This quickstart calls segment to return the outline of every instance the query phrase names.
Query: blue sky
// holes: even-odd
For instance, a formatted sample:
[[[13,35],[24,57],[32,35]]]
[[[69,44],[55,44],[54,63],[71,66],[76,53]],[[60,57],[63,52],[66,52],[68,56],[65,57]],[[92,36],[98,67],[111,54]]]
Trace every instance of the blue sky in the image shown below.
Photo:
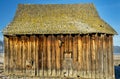
[[[101,18],[104,20],[114,28],[118,33],[119,34],[120,34],[120,0],[0,0],[0,40],[4,40],[3,39],[2,31],[4,27],[5,29],[5,25],[6,27],[12,20],[15,14],[17,7],[18,4],[67,4],[82,3],[94,3],[94,5],[95,5],[98,12]],[[116,35],[114,37],[114,45],[119,46],[120,46],[120,35]]]

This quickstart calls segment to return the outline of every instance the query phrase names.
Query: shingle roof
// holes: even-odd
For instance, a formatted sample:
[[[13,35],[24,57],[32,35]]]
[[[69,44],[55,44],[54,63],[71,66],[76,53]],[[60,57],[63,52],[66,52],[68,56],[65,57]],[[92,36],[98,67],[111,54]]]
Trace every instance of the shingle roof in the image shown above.
[[[74,34],[79,34],[96,33],[102,33],[113,34],[117,34],[117,32],[108,24],[100,18],[93,4],[19,4],[16,14],[12,22],[3,30],[3,34],[5,35],[18,34],[69,34],[67,33]]]

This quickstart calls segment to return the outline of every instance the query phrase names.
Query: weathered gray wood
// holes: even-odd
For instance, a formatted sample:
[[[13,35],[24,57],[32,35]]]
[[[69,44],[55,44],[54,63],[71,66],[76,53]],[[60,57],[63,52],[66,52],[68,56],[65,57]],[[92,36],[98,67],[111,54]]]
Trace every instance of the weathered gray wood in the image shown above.
[[[106,53],[107,55],[106,48],[106,35],[103,35],[103,73],[105,78],[107,75],[107,56]]]
[[[104,54],[103,47],[104,43],[103,45],[104,40],[104,36],[105,35],[101,34],[101,43],[100,41],[101,47],[101,53],[100,51],[101,55],[100,57],[101,57],[100,61],[101,59],[101,67],[100,70],[101,68],[100,73],[102,79],[104,76],[104,62],[103,64],[104,60]]]
[[[113,65],[113,42],[112,44],[113,38],[112,40],[112,35],[100,34],[93,34],[89,35],[86,34],[82,35],[40,35],[26,36],[28,35],[20,36],[11,36],[7,38],[4,37],[5,41],[5,49],[9,49],[4,51],[6,52],[10,52],[4,55],[7,57],[5,59],[5,67],[8,67],[8,68],[6,69],[10,70],[10,73],[17,72],[16,70],[19,70],[23,72],[21,73],[25,73],[25,77],[27,75],[29,71],[27,70],[31,70],[30,74],[31,74],[34,76],[39,76],[43,77],[44,76],[48,77],[51,76],[57,76],[64,77],[62,76],[75,77],[80,76],[80,77],[96,79],[99,78],[103,79],[101,78],[107,77],[105,78],[110,78],[114,76]],[[26,65],[26,61],[28,60],[32,60],[33,61],[33,65],[31,69],[27,69]],[[66,66],[64,66],[64,60],[65,62],[67,58],[70,63],[68,64],[65,63]],[[7,58],[9,59],[8,62],[8,66],[7,65]],[[71,67],[70,65],[71,63]]]
[[[111,40],[110,44],[111,48],[111,53],[110,51],[111,55],[111,77],[114,78],[115,76],[114,77],[114,72],[113,59],[113,37],[114,36],[110,35],[110,42]]]
[[[105,39],[106,43],[106,63],[107,61],[106,68],[107,66],[106,73],[106,77],[109,78],[109,42],[108,35],[106,35],[106,41]]]

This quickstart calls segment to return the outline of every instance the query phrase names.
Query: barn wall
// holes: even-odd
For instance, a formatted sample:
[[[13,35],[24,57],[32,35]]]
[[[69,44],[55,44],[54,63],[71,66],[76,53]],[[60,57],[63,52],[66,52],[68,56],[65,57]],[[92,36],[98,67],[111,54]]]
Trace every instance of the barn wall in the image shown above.
[[[114,73],[113,68],[113,45],[112,41],[113,41],[112,35],[100,34],[93,34],[79,35],[75,34],[77,35],[35,35],[31,36],[27,35],[19,36],[4,36],[5,46],[5,72],[8,73],[13,73],[21,75],[25,74],[28,75],[45,76],[54,76],[52,77],[59,76],[61,77],[66,76],[71,77],[96,78],[94,79],[100,78],[104,78],[108,79],[113,78]]]

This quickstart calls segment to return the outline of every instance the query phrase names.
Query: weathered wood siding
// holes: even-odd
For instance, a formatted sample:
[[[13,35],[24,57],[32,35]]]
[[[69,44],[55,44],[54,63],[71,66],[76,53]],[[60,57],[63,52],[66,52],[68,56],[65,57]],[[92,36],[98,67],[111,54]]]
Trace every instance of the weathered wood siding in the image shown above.
[[[87,34],[83,35],[75,34],[71,34],[67,35],[35,35],[29,36],[31,35],[15,36],[4,36],[5,46],[5,66],[4,66],[6,74],[7,73],[14,73],[19,75],[19,73],[23,73],[20,75],[30,75],[44,77],[65,77],[63,76],[72,77],[90,78],[93,79],[112,79],[114,78],[113,63],[113,42],[112,35],[102,34]]]

